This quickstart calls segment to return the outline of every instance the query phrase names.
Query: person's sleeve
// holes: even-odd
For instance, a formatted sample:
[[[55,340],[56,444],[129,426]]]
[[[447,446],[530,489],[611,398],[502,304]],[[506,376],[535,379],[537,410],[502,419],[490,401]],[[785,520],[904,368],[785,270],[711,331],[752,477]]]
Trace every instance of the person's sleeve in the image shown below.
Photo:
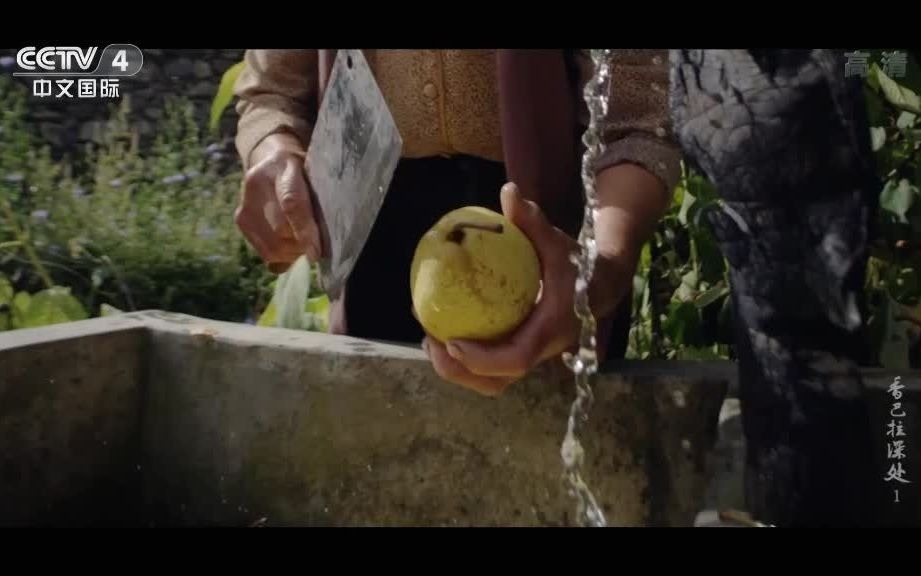
[[[235,95],[239,98],[236,108],[239,118],[235,143],[245,170],[250,164],[250,156],[254,148],[268,136],[276,133],[287,132],[292,134],[307,148],[316,116],[318,87],[318,50],[246,50],[243,67],[235,85]]]
[[[604,137],[606,149],[597,166],[598,171],[623,163],[632,163],[642,167],[659,178],[671,194],[680,177],[681,150],[672,138],[668,101],[669,75],[667,50],[614,50],[612,58],[612,73],[608,114],[604,123]],[[584,85],[591,77],[592,65],[588,51],[581,51],[579,66]]]

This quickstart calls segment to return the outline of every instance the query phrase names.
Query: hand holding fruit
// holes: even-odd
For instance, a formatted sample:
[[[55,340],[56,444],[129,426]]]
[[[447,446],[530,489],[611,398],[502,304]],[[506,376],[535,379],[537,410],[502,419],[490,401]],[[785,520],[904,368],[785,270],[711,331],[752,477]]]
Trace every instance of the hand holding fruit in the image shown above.
[[[578,244],[562,231],[552,226],[535,203],[524,200],[514,184],[506,184],[501,193],[503,214],[513,226],[492,237],[489,230],[461,227],[455,232],[455,226],[464,220],[476,220],[485,227],[502,223],[503,218],[487,211],[459,213],[441,223],[420,244],[413,263],[412,286],[415,314],[429,335],[422,344],[437,373],[443,378],[486,395],[495,395],[545,360],[561,354],[576,342],[579,326],[573,310],[573,293],[577,270],[568,257]],[[466,235],[458,244],[447,237],[453,233]],[[535,301],[540,283],[540,301]],[[453,311],[445,308],[456,303]]]
[[[305,254],[314,262],[322,256],[322,245],[319,227],[315,219],[306,177],[303,166],[304,156],[303,148],[293,136],[286,134],[275,134],[266,138],[252,153],[253,165],[245,174],[241,202],[236,212],[236,223],[245,237],[274,272],[279,273],[285,270],[300,256]]]

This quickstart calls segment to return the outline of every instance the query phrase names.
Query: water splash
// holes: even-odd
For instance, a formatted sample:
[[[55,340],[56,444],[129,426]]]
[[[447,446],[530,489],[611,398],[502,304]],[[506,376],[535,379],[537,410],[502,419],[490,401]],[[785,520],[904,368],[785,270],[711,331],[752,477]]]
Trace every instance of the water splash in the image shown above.
[[[576,398],[571,406],[566,433],[561,449],[565,478],[571,496],[576,500],[576,521],[581,526],[606,527],[606,519],[594,496],[582,477],[584,451],[577,434],[586,421],[594,399],[591,384],[592,378],[598,368],[596,345],[596,323],[589,305],[589,289],[597,253],[594,230],[595,214],[598,204],[595,186],[595,167],[604,150],[603,137],[603,121],[607,114],[609,101],[611,68],[610,64],[612,50],[590,50],[595,72],[583,91],[590,116],[589,125],[582,138],[586,148],[582,161],[582,179],[585,192],[585,209],[582,227],[578,240],[580,251],[570,256],[577,269],[574,300],[575,312],[581,323],[578,352],[574,354],[566,353],[563,358],[566,365],[575,376]]]

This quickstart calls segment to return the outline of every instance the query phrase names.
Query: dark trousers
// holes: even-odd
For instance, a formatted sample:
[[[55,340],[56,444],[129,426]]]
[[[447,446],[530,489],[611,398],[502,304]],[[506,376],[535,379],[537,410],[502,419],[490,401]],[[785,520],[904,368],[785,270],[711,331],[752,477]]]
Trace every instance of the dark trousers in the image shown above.
[[[411,263],[418,240],[443,216],[450,211],[464,206],[475,205],[501,212],[500,189],[506,182],[504,167],[498,163],[467,157],[437,158],[403,159],[398,166],[383,206],[366,245],[348,281],[345,309],[349,335],[364,338],[414,344],[420,344],[425,334],[411,312],[410,271]],[[625,353],[630,322],[630,300],[629,296],[614,318],[607,358],[621,358]]]
[[[870,495],[882,482],[881,471],[874,466],[873,445],[881,441],[883,431],[871,428],[869,397],[859,368],[866,356],[861,299],[880,186],[876,177],[861,79],[847,78],[844,54],[833,50],[694,50],[671,51],[672,79],[670,101],[675,132],[687,156],[716,186],[725,204],[711,213],[714,232],[729,262],[737,331],[740,397],[746,445],[745,491],[749,510],[761,521],[784,526],[824,526],[867,525],[874,521]]]
[[[740,396],[747,449],[745,489],[749,509],[759,520],[783,526],[868,525],[872,514],[867,505],[874,474],[870,444],[874,437],[870,425],[867,398],[859,370],[859,361],[867,352],[861,331],[844,329],[828,319],[827,304],[815,297],[815,286],[830,279],[818,278],[810,260],[816,256],[802,248],[816,221],[838,218],[860,228],[862,205],[842,200],[834,213],[822,214],[823,208],[803,202],[795,208],[783,209],[730,201],[726,204],[750,224],[749,234],[740,232],[732,218],[723,212],[712,214],[718,238],[731,263],[732,298],[735,314]],[[837,286],[827,288],[854,296],[861,293],[865,266],[861,263]]]

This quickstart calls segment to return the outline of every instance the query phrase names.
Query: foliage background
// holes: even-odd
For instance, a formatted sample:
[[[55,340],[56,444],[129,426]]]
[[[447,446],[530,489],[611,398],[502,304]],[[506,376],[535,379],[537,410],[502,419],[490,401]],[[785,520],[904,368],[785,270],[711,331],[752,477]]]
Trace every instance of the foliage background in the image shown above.
[[[915,54],[910,56],[905,77],[889,78],[878,65],[885,50],[869,50],[871,66],[864,87],[879,178],[884,183],[878,215],[878,235],[872,247],[866,283],[868,305],[867,342],[875,363],[890,368],[917,367],[921,362],[921,209],[917,201],[921,184],[921,103],[917,94],[921,91],[921,71]],[[733,357],[731,321],[732,313],[726,266],[703,215],[717,203],[714,188],[699,175],[685,172],[674,194],[673,204],[658,228],[654,240],[645,248],[635,280],[634,322],[631,331],[629,356],[635,358],[715,359]]]
[[[0,77],[0,128],[3,140],[0,155],[0,273],[17,293],[38,293],[55,285],[67,290],[89,316],[114,308],[119,310],[162,309],[240,322],[254,319],[265,305],[270,278],[233,227],[233,215],[241,179],[239,165],[225,145],[205,140],[210,135],[195,123],[189,102],[171,100],[157,128],[157,139],[148,151],[139,149],[137,135],[129,131],[130,98],[113,111],[100,146],[84,150],[77,158],[56,161],[25,121],[26,94],[20,85]]]
[[[214,102],[210,126],[198,126],[187,101],[171,99],[157,127],[157,139],[150,150],[141,150],[129,125],[130,97],[113,111],[102,144],[71,159],[55,160],[25,120],[27,100],[23,87],[4,77],[0,81],[0,330],[48,324],[123,311],[156,308],[211,318],[324,331],[328,301],[311,280],[311,268],[304,260],[277,280],[270,276],[236,230],[232,218],[243,175],[228,136],[215,132],[223,111],[232,101],[230,89],[240,66],[228,69]],[[894,369],[921,365],[921,203],[917,202],[921,185],[921,70],[912,56],[905,78],[889,78],[874,64],[864,84],[876,158],[883,185],[878,231],[867,276],[868,342],[878,363]],[[634,317],[628,354],[631,358],[712,359],[733,357],[731,330],[732,313],[726,266],[703,216],[717,201],[712,185],[698,175],[685,171],[670,209],[643,253],[634,282]],[[871,50],[870,62],[879,62],[882,50]]]

